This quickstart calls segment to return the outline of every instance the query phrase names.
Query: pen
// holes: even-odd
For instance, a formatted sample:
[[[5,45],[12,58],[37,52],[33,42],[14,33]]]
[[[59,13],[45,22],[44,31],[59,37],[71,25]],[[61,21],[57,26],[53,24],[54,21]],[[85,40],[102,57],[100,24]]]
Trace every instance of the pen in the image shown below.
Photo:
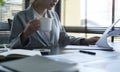
[[[87,51],[83,50],[80,50],[79,52],[88,54],[92,55],[96,55],[96,53],[94,52]]]

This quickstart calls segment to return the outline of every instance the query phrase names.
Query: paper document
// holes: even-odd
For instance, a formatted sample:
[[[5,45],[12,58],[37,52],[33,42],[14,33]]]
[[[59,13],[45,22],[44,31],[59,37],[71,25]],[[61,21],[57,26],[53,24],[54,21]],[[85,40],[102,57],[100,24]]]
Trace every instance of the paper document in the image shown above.
[[[94,62],[84,64],[83,67],[85,70],[89,69],[93,69],[93,71],[91,72],[120,72],[120,57],[118,56],[112,56],[114,57],[109,57],[109,60],[104,59],[100,61],[95,62],[93,61]],[[87,72],[89,72],[88,70]],[[96,70],[98,71],[95,71]]]

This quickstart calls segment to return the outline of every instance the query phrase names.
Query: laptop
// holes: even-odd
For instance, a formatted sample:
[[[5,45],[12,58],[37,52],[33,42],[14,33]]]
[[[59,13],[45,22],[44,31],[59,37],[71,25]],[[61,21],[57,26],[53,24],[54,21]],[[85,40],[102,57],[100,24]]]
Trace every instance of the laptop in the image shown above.
[[[65,48],[65,50],[103,50],[112,51],[115,49],[112,49],[116,47],[114,46],[119,46],[120,44],[120,43],[116,43],[108,42],[107,39],[108,37],[115,36],[120,34],[120,28],[119,30],[120,26],[119,23],[120,25],[120,19],[119,19],[116,21],[107,28],[101,37],[96,43],[95,45],[86,46],[76,45],[67,45]],[[119,27],[119,28],[112,30],[113,27]]]
[[[114,49],[112,48],[116,45],[112,45],[115,44],[115,43],[108,42],[107,43],[107,38],[112,36],[116,36],[120,34],[120,28],[119,30],[120,27],[119,23],[120,25],[120,19],[119,19],[110,26],[106,29],[102,36],[96,43],[97,46],[100,47],[105,48]],[[113,27],[119,27],[118,29],[112,30]],[[117,44],[118,44],[120,43],[116,43]]]

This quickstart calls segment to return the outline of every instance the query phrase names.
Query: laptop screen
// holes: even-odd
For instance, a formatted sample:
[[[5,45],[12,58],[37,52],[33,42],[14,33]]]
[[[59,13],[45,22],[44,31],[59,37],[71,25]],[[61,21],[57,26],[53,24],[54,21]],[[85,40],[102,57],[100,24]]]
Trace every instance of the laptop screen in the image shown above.
[[[109,42],[107,42],[107,38],[111,36],[115,36],[120,34],[120,19],[119,19],[116,21],[111,25],[107,28],[101,37],[96,43],[97,46],[107,48],[112,48],[114,47],[110,46]],[[113,27],[117,27],[117,29],[112,30]]]

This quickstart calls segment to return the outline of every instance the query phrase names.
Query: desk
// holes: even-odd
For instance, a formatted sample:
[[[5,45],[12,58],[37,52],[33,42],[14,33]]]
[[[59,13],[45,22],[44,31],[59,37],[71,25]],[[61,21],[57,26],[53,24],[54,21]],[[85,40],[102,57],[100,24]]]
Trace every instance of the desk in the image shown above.
[[[93,50],[91,51],[96,52],[96,55],[91,55],[83,53],[80,53],[79,50],[63,50],[63,48],[59,47],[52,47],[50,52],[48,53],[51,55],[45,55],[45,57],[48,57],[54,60],[58,60],[59,61],[73,63],[71,62],[76,63],[77,63],[77,67],[79,70],[79,72],[117,72],[115,71],[107,71],[109,70],[105,68],[109,63],[113,63],[112,62],[117,60],[118,62],[120,59],[120,53],[113,51],[114,52],[103,51]],[[118,66],[120,65],[119,63]],[[116,65],[116,62],[115,63]]]
[[[48,57],[59,61],[68,62],[74,62],[78,64],[78,66],[79,72],[116,72],[120,72],[120,69],[119,71],[120,66],[120,53],[114,51],[112,52],[102,51],[94,50],[91,51],[96,52],[96,55],[90,55],[82,53],[78,52],[80,51],[75,50],[75,53],[74,50],[69,51],[68,49],[68,52],[72,52],[74,53],[66,54],[54,55],[46,56]],[[115,68],[114,67],[116,64],[119,68]],[[112,64],[114,64],[114,66],[109,66]],[[119,61],[117,65],[117,62],[116,61]],[[111,68],[111,71],[110,70],[109,68]],[[114,70],[117,69],[118,71]],[[67,52],[66,50],[65,52]]]

